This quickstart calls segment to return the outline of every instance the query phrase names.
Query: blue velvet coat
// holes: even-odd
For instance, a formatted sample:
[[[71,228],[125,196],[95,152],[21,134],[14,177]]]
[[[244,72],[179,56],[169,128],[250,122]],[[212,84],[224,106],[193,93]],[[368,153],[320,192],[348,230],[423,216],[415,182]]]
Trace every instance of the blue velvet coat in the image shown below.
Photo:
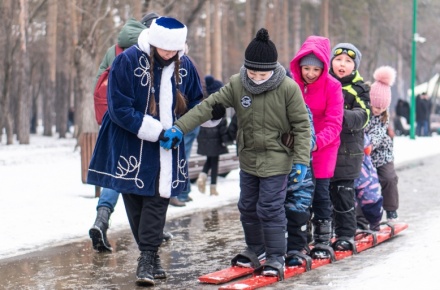
[[[188,171],[183,141],[177,149],[167,151],[160,147],[158,139],[161,130],[170,128],[178,117],[174,112],[176,101],[176,85],[174,75],[174,63],[165,67],[161,67],[158,62],[154,62],[154,87],[151,83],[149,47],[141,47],[135,44],[118,56],[113,63],[109,76],[108,95],[108,110],[103,119],[96,145],[89,168],[87,182],[91,184],[113,189],[119,192],[148,196],[154,196],[157,186],[161,197],[176,196],[188,186]],[[200,80],[194,65],[187,56],[182,56],[179,71],[181,77],[180,90],[188,100],[188,111],[202,100],[203,96]],[[157,105],[158,116],[151,116],[147,110],[152,91],[154,91]]]

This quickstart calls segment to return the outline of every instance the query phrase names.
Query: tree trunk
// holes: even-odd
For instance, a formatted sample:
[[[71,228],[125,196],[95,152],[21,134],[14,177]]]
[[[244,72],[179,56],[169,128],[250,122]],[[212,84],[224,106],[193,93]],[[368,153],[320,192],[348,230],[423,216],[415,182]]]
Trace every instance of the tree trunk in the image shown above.
[[[329,36],[329,27],[328,29],[329,23],[329,0],[322,0],[321,7],[321,35],[328,38]]]
[[[293,58],[290,51],[289,40],[289,26],[290,28],[289,21],[289,5],[288,0],[284,0],[281,4],[281,18],[280,26],[281,34],[281,53],[280,62],[284,65],[285,65],[288,70],[289,68],[289,64],[291,59]]]
[[[28,5],[27,0],[20,0],[20,51],[19,58],[20,64],[18,73],[19,73],[20,84],[18,99],[19,97],[18,107],[17,138],[20,144],[29,144],[30,140],[30,124],[31,106],[30,73],[29,58],[27,46],[27,34],[28,12]]]
[[[48,74],[47,85],[45,92],[43,111],[43,123],[44,129],[43,136],[52,136],[52,127],[54,124],[54,117],[56,113],[54,109],[54,104],[56,88],[56,78],[57,40],[57,0],[49,0],[48,3],[47,26],[47,65],[49,70]]]
[[[96,57],[97,35],[99,22],[108,17],[108,10],[109,6],[105,7],[100,7],[97,2],[79,1],[71,1],[76,3],[75,15],[72,12],[72,26],[77,25],[73,28],[76,33],[74,37],[76,43],[73,54],[73,65],[76,79],[74,83],[75,93],[75,120],[77,128],[76,134],[78,137],[84,132],[98,132],[98,126],[95,119],[93,95],[93,81],[90,80],[95,73],[94,62]],[[91,15],[95,15],[93,18]],[[93,11],[93,13],[88,12]]]
[[[221,0],[214,0],[214,31],[213,48],[212,53],[213,51],[213,76],[217,79],[222,79],[222,58],[223,48],[222,50],[221,27]]]
[[[293,11],[293,17],[292,15],[293,23],[293,40],[294,38],[293,45],[293,50],[295,55],[299,50],[299,49],[301,45],[301,0],[293,0],[293,5],[291,6]]]
[[[207,1],[206,2],[206,11],[205,32],[205,70],[206,74],[212,74],[212,67],[211,62],[212,64],[211,55],[211,1],[209,0]]]
[[[3,52],[1,55],[3,71],[1,87],[0,104],[0,138],[4,127],[5,128],[6,136],[6,144],[10,145],[13,143],[12,118],[10,107],[11,106],[10,93],[12,74],[12,67],[14,50],[12,41],[13,37],[13,26],[16,26],[13,22],[14,17],[7,17],[13,15],[17,4],[15,0],[4,0],[0,9],[2,22],[1,28],[1,32],[5,37],[5,41],[2,47]]]
[[[55,105],[57,114],[56,115],[56,127],[60,138],[65,138],[68,131],[68,116],[69,110],[75,110],[70,100],[71,93],[70,80],[70,70],[64,64],[70,62],[71,52],[71,47],[70,37],[66,37],[67,35],[71,35],[70,12],[69,14],[65,6],[61,5],[57,11],[58,16],[57,47],[58,53],[57,51],[56,68],[56,92]]]
[[[265,22],[267,11],[267,2],[264,0],[257,0],[257,5],[254,10],[253,12],[254,24],[251,35],[252,35],[251,39],[253,39],[259,29],[265,27]]]

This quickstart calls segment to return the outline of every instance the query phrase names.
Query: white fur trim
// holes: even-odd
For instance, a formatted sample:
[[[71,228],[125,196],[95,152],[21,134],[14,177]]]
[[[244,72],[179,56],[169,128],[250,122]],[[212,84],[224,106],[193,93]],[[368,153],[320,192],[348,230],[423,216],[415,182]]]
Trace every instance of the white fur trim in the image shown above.
[[[144,115],[144,117],[141,126],[137,135],[140,139],[152,142],[157,142],[160,134],[162,132],[163,128],[162,124],[151,116],[149,115]]]
[[[159,109],[160,121],[164,129],[168,129],[172,127],[173,123],[173,93],[171,79],[173,75],[175,66],[173,62],[162,70],[161,82],[160,86],[159,99]],[[172,159],[172,150],[167,151],[161,147],[160,150],[160,162],[161,164],[159,182],[159,192],[161,197],[168,198],[171,196],[172,177],[173,160]]]
[[[151,49],[150,43],[148,42],[149,34],[149,29],[144,29],[140,34],[138,38],[138,45],[141,50],[149,55],[150,55]],[[185,53],[185,51],[183,50],[179,50],[178,53],[179,58],[181,58]]]
[[[209,120],[201,124],[202,127],[211,128],[216,126],[221,122],[222,118],[221,119],[215,120]]]
[[[150,55],[150,45],[148,41],[149,33],[149,29],[144,29],[139,35],[138,40],[138,44],[141,50],[149,55]]]
[[[160,25],[157,25],[156,21],[151,24],[150,29],[148,40],[149,44],[154,46],[165,50],[178,51],[183,51],[184,53],[187,34],[187,27],[185,26],[181,28],[175,29],[170,29]]]
[[[164,148],[160,147],[160,165],[159,188],[159,193],[161,197],[165,198],[169,198],[171,197],[172,175],[173,161],[172,154],[172,150],[165,150]]]

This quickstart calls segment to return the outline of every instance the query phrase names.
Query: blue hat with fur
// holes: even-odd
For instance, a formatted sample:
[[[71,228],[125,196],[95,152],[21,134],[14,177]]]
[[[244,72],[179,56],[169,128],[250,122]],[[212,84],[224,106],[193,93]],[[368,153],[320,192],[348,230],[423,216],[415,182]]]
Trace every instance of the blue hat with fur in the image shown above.
[[[175,51],[185,51],[185,46],[187,34],[187,27],[182,23],[176,19],[169,17],[160,17],[152,21],[149,31],[148,40],[149,44],[153,46],[164,50]]]

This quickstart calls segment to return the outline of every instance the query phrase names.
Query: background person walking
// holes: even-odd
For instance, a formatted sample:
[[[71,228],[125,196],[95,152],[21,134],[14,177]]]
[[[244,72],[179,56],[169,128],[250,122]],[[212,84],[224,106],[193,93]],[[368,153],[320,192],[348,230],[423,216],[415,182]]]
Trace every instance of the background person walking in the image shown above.
[[[225,118],[222,118],[220,122],[217,126],[209,128],[205,127],[201,127],[197,140],[198,147],[197,148],[197,154],[207,156],[201,173],[200,171],[197,181],[198,188],[201,193],[205,193],[206,189],[206,183],[209,171],[211,171],[210,178],[210,194],[215,196],[219,194],[216,187],[218,174],[219,160],[219,155],[229,153],[226,144],[228,141],[227,128],[227,122]],[[213,76],[209,75],[205,77],[206,88],[208,95],[210,95],[218,91],[223,85],[222,81],[216,80]]]

